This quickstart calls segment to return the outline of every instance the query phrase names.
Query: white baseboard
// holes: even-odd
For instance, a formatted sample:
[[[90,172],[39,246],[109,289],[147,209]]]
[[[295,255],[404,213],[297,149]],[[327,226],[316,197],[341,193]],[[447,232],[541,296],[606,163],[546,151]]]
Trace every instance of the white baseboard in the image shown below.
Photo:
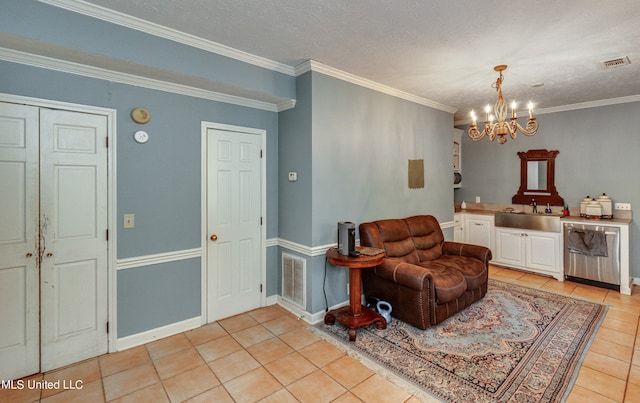
[[[141,345],[163,338],[187,331],[201,326],[201,316],[200,316],[178,322],[132,335],[117,339],[117,351],[120,351]]]
[[[277,303],[281,306],[286,309],[299,318],[302,319],[311,324],[315,324],[323,321],[326,313],[325,311],[322,311],[314,313],[313,314],[306,311],[301,308],[294,305],[278,296],[277,297]],[[339,308],[348,305],[350,301],[345,301],[341,303],[333,306],[328,309],[331,310]]]

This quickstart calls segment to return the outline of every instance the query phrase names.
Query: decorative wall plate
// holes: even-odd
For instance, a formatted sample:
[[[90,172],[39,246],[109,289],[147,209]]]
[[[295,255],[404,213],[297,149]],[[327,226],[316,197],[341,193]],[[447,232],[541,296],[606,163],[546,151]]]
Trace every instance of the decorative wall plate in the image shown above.
[[[131,111],[131,116],[134,122],[141,124],[146,124],[150,119],[150,114],[147,109],[141,107],[137,107]]]

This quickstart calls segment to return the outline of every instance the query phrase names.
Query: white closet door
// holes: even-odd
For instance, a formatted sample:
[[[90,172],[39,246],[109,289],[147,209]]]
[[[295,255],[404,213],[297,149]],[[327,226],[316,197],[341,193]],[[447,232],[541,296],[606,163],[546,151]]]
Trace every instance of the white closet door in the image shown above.
[[[107,122],[104,116],[54,110],[42,109],[40,116],[40,183],[42,243],[41,284],[41,372],[102,354],[107,352],[108,343],[106,330],[107,322],[107,207]]]
[[[39,310],[37,252],[38,230],[38,108],[4,103],[0,103],[0,379],[8,380],[39,372],[39,333],[38,318]]]

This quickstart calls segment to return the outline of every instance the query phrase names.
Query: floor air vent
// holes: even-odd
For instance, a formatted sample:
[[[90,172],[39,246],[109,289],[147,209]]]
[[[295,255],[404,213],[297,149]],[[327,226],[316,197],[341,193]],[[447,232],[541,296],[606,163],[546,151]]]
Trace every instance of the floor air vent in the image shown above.
[[[306,260],[302,258],[289,254],[283,252],[282,257],[282,298],[287,301],[303,309],[306,309]]]

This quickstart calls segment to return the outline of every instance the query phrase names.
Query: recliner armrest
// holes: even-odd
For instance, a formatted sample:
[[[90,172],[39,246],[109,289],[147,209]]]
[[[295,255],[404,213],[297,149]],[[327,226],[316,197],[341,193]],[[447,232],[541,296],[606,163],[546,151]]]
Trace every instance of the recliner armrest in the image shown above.
[[[374,273],[382,279],[393,282],[412,289],[420,291],[432,287],[433,283],[431,273],[420,266],[386,257],[381,264],[374,268]]]
[[[442,246],[442,253],[445,255],[455,255],[475,258],[481,260],[486,266],[492,258],[492,253],[490,249],[483,246],[456,242],[445,241]]]

